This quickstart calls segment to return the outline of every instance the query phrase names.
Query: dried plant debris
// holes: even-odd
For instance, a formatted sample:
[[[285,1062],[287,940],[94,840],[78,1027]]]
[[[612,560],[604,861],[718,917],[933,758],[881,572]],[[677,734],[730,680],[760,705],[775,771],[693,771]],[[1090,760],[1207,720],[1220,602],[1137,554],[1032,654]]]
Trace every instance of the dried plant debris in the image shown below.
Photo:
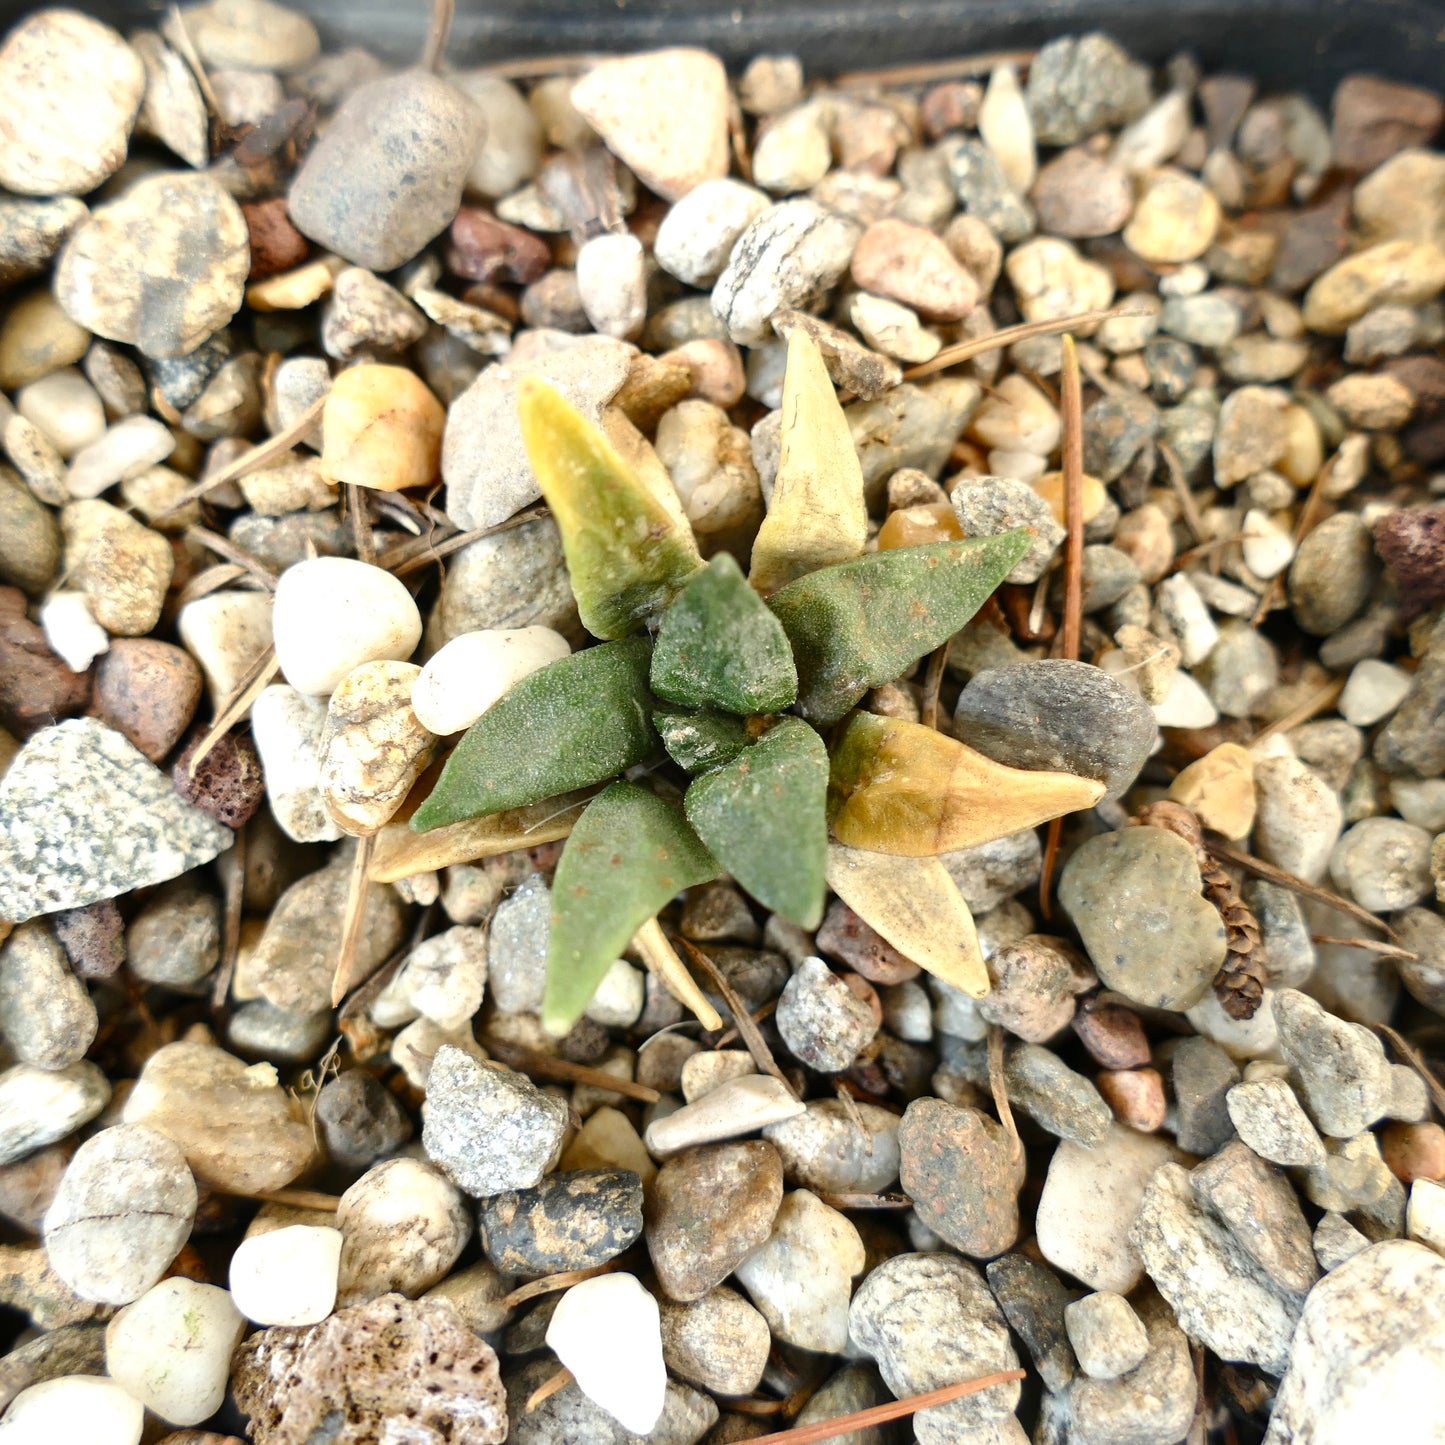
[[[0,1302],[26,1324],[0,1368],[0,1436],[8,1443],[450,1445],[868,1439],[904,1416],[924,1445],[1219,1445],[1445,1433],[1445,1032],[1445,168],[1442,96],[1379,76],[1344,77],[1329,105],[1177,56],[1155,70],[1100,33],[1057,37],[1036,50],[829,79],[765,54],[735,78],[701,49],[469,69],[437,0],[419,64],[396,69],[358,48],[327,52],[309,18],[270,0],[206,0],[128,34],[64,9],[29,14],[0,41],[0,1031]]]

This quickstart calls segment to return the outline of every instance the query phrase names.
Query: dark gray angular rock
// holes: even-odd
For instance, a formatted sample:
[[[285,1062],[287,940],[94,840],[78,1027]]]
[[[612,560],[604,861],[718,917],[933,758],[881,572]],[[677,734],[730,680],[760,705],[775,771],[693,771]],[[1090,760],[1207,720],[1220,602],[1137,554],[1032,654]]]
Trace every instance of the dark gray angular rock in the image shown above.
[[[637,1174],[624,1170],[588,1170],[553,1174],[531,1189],[504,1192],[483,1202],[478,1217],[481,1244],[491,1262],[504,1274],[535,1276],[589,1268],[605,1263],[627,1249],[640,1237],[643,1227],[643,1191]]]
[[[1066,1389],[1077,1373],[1077,1363],[1065,1326],[1064,1310],[1081,1292],[1067,1288],[1052,1270],[1020,1253],[1009,1253],[992,1261],[984,1268],[987,1280],[1012,1329],[1023,1341],[1046,1387],[1056,1393]]]
[[[1141,115],[1151,101],[1149,70],[1131,57],[1114,41],[1100,32],[1083,36],[1064,36],[1042,47],[1030,68],[1026,94],[1038,142],[1048,145],[1069,145],[1104,129],[1119,126]]]
[[[1232,1059],[1213,1042],[1201,1036],[1182,1040],[1173,1056],[1173,1083],[1177,1116],[1176,1140],[1181,1148],[1198,1155],[1212,1154],[1234,1135],[1234,1127],[1228,1112],[1227,1099],[1229,1090],[1242,1079],[1240,1071]]]
[[[363,1169],[378,1159],[399,1149],[412,1135],[412,1125],[396,1096],[366,1069],[354,1068],[345,1071],[326,1083],[318,1095],[315,1116],[328,1155],[336,1162],[350,1168]]]

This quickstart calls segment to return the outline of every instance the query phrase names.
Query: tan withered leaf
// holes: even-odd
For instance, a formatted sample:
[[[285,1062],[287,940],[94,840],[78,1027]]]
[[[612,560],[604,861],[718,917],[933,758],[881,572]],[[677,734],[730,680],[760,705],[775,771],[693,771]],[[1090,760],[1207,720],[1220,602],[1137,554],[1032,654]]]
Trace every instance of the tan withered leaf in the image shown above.
[[[846,420],[816,343],[800,329],[790,334],[783,391],[780,462],[769,507],[753,546],[749,582],[765,595],[814,570],[861,556],[867,537],[867,518],[861,468]]]
[[[977,998],[989,993],[990,983],[970,910],[943,863],[936,858],[899,857],[834,844],[829,847],[826,874],[828,885],[865,922],[905,956],[936,977]]]
[[[835,839],[851,847],[907,857],[925,857],[982,844],[1063,815],[1093,807],[1107,791],[1102,783],[1070,774],[1009,768],[927,726],[856,712],[848,721],[833,752],[830,785],[830,819]]]

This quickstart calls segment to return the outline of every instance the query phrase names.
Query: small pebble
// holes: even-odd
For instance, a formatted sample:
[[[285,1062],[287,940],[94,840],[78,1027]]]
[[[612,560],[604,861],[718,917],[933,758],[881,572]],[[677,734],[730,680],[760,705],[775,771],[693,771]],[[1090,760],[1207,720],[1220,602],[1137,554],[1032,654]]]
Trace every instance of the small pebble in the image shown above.
[[[1107,1380],[1116,1379],[1142,1363],[1149,1350],[1149,1340],[1144,1326],[1126,1299],[1116,1293],[1100,1291],[1070,1303],[1063,1312],[1070,1343],[1085,1374],[1094,1379]]]
[[[1242,1141],[1261,1157],[1283,1166],[1316,1167],[1324,1163],[1326,1157],[1323,1143],[1287,1080],[1280,1078],[1247,1079],[1231,1087],[1226,1095],[1230,1120]]]
[[[478,1219],[481,1244],[491,1262],[504,1274],[528,1277],[596,1267],[624,1252],[643,1234],[641,1183],[633,1172],[591,1170],[551,1174],[533,1189],[506,1192],[484,1200]]]
[[[767,1364],[771,1338],[765,1318],[733,1289],[720,1287],[689,1303],[660,1302],[663,1359],[669,1371],[709,1391],[724,1395],[747,1395],[758,1386]]]
[[[1365,819],[1348,829],[1336,844],[1330,858],[1330,871],[1335,884],[1364,907],[1374,912],[1391,912],[1411,907],[1429,896],[1432,886],[1429,864],[1431,840],[1427,831],[1396,818],[1378,817]]]
[[[295,1326],[315,1324],[326,1318],[334,1309],[343,1236],[339,1229],[306,1225],[291,1225],[244,1239],[230,1259],[229,1284],[235,1308],[254,1324]]]
[[[749,1075],[724,1082],[694,1102],[648,1124],[644,1135],[649,1151],[660,1158],[702,1144],[738,1137],[800,1115],[805,1108],[781,1081],[771,1075]],[[869,1027],[876,1031],[878,1021],[864,1008]],[[850,990],[849,999],[858,1002]]]
[[[790,1052],[802,1062],[822,1073],[836,1073],[846,1068],[875,1035],[880,1023],[868,1006],[817,957],[805,959],[782,992],[775,1015],[778,1030]]]
[[[71,1374],[26,1387],[12,1400],[0,1430],[6,1445],[41,1445],[79,1433],[93,1445],[139,1445],[144,1427],[144,1405],[118,1383],[100,1376]]]
[[[568,641],[550,628],[536,626],[518,629],[499,629],[466,633],[452,639],[425,664],[413,687],[411,702],[418,721],[434,735],[447,736],[464,730],[523,678],[570,653]]]
[[[1343,1140],[1355,1136],[1383,1116],[1389,1104],[1391,1084],[1381,1042],[1371,1031],[1326,1012],[1316,1001],[1295,990],[1280,990],[1274,996],[1274,1012],[1279,1030],[1280,1051],[1297,1078],[1305,1108],[1323,1133]]]

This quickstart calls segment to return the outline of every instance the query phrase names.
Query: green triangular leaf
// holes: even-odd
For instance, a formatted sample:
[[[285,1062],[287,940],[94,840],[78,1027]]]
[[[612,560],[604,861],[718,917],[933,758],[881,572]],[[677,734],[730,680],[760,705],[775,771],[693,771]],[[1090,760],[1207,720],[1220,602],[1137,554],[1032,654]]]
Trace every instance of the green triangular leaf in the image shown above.
[[[644,788],[618,781],[593,800],[576,825],[560,856],[552,889],[554,907],[548,944],[546,985],[542,1016],[544,1027],[556,1037],[565,1034],[582,1015],[601,980],[640,926],[660,911],[679,891],[714,879],[722,871],[676,807]]]
[[[565,792],[602,782],[656,754],[660,742],[650,722],[651,698],[647,683],[651,643],[644,637],[590,648],[552,663],[521,680],[473,724],[449,758],[434,791],[413,816],[410,826],[421,831],[526,805]]]
[[[820,727],[835,723],[872,688],[895,679],[920,658],[944,643],[965,625],[1028,550],[1031,534],[1021,528],[999,536],[900,547],[814,572],[789,584],[768,600],[793,646],[800,682],[798,711]]]
[[[654,644],[651,679],[654,692],[667,700],[687,707],[715,707],[740,715],[778,712],[792,705],[797,695],[797,674],[789,642],[779,622],[744,577],[734,557],[720,552],[693,578],[664,613]]]
[[[670,757],[692,775],[727,763],[751,745],[752,739],[743,720],[732,714],[706,710],[694,712],[659,711],[653,713],[652,720]]]
[[[808,723],[785,717],[755,745],[728,764],[693,780],[685,797],[687,819],[725,869],[764,906],[808,930],[818,926],[824,907],[827,851],[826,804],[829,762],[824,742]]]
[[[694,538],[623,461],[605,437],[545,382],[530,376],[519,383],[519,418],[527,455],[560,530],[572,586],[584,626],[598,638],[624,639],[656,615],[702,565]]]

